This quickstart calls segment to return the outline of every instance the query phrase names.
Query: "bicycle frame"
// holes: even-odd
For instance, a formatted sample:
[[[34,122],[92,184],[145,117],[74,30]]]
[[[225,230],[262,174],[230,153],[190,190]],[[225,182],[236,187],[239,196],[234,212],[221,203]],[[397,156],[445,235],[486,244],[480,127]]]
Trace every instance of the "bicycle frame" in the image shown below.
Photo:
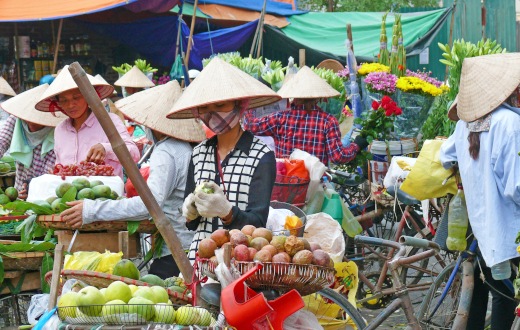
[[[406,284],[401,282],[399,270],[407,265],[436,255],[439,248],[437,244],[426,240],[404,236],[399,239],[400,244],[392,241],[369,237],[357,236],[354,241],[377,246],[384,246],[398,251],[391,261],[387,263],[393,279],[393,285],[397,298],[394,300],[368,324],[365,330],[371,330],[376,329],[390,316],[401,307],[408,321],[408,329],[417,330],[421,330],[418,320],[415,316],[412,304]],[[423,248],[428,248],[430,249],[409,257],[404,257],[408,246]]]

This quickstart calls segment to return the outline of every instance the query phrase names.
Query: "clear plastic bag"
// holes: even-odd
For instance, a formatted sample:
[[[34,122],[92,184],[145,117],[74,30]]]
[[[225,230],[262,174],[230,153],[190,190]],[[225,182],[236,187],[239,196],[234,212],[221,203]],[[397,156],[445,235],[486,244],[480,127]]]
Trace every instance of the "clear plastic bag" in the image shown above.
[[[30,324],[36,324],[38,319],[47,311],[49,300],[50,294],[37,294],[32,296],[29,307],[27,311],[27,318]]]
[[[283,328],[285,330],[310,330],[323,329],[318,320],[316,315],[306,310],[300,310],[290,316],[284,321]]]

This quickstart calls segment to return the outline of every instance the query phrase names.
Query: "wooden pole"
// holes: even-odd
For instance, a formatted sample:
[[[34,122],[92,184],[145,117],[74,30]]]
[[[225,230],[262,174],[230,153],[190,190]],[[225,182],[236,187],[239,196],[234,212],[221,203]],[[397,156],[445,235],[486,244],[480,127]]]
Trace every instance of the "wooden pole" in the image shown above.
[[[354,53],[353,41],[352,30],[351,24],[347,24],[346,27],[347,33],[347,37],[350,42],[351,48]]]
[[[457,1],[455,0],[453,4],[453,9],[452,14],[450,20],[450,25],[448,43],[451,49],[453,41],[453,32],[455,16]],[[450,67],[446,66],[445,73],[445,80],[448,76],[449,68]]]
[[[267,0],[264,0],[264,2],[261,14],[260,16],[259,27],[258,36],[259,34],[258,40],[258,44],[256,58],[259,58],[260,56],[262,46],[263,32],[265,16]]]
[[[63,19],[60,19],[59,24],[58,31],[56,39],[54,52],[53,65],[51,73],[52,74],[56,73],[56,69],[57,65],[59,50],[59,46],[61,39],[61,35],[63,23]]]
[[[250,51],[249,55],[252,56],[254,53],[256,49],[258,36],[261,29],[262,21],[262,15],[265,11],[267,2],[267,0],[264,0],[263,6],[258,22],[255,32],[254,37]]]
[[[184,278],[187,282],[191,282],[193,269],[179,240],[172,225],[153,196],[148,186],[144,180],[132,158],[124,142],[101,102],[94,88],[88,79],[84,70],[78,62],[74,62],[69,66],[69,70],[80,91],[100,123],[112,146],[114,152],[124,168],[129,178],[134,185],[142,200],[153,219],[156,226],[172,254],[172,255]]]
[[[22,91],[21,84],[21,78],[20,65],[19,54],[18,35],[18,26],[16,22],[14,23],[15,37],[14,45],[15,53],[15,60],[17,71],[17,80],[18,86],[12,86],[18,93]]]
[[[305,56],[305,49],[299,49],[299,68],[303,68],[301,67],[305,66],[306,59]]]
[[[47,310],[52,310],[56,306],[57,302],[57,298],[59,294],[59,286],[61,271],[63,264],[63,260],[64,244],[56,244],[54,252],[54,260],[52,273],[52,277],[50,287],[50,294],[48,306]]]
[[[194,24],[195,26],[197,8],[198,4],[198,0],[194,0],[194,10],[192,18],[189,37],[187,47],[185,59],[185,63],[186,71],[189,67],[189,64],[188,66],[190,56],[192,41],[194,29]]]

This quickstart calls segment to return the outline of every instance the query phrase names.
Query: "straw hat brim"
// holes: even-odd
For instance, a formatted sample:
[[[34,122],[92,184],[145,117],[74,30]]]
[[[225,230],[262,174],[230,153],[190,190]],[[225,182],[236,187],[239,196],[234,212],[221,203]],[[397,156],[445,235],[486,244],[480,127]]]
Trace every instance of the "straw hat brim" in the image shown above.
[[[157,86],[131,95],[115,102],[115,106],[126,116],[132,120],[151,129],[162,133],[177,139],[190,142],[202,142],[206,137],[203,127],[197,119],[167,119],[166,116],[176,100],[180,97],[181,93],[180,84],[175,80],[163,85]]]
[[[283,98],[290,98],[307,99],[336,97],[341,94],[333,88],[323,79],[315,73],[308,67],[304,65],[296,74],[283,84],[278,93]]]
[[[56,96],[64,92],[78,88],[78,87],[68,69],[68,64],[61,71],[49,87],[43,94],[35,107],[37,110],[44,111],[50,111],[49,107],[52,101],[56,101]],[[87,75],[88,79],[95,89],[101,100],[111,95],[114,90],[113,86],[94,77],[88,74]]]
[[[448,117],[450,120],[457,121],[459,120],[459,118],[457,114],[458,94],[456,97],[449,107],[448,112]]]
[[[25,121],[49,127],[55,127],[67,117],[60,112],[52,113],[39,111],[35,109],[35,105],[45,91],[49,88],[49,84],[43,84],[28,90],[11,98],[0,105],[1,108],[10,114]]]
[[[248,109],[255,108],[270,104],[278,101],[281,97],[268,87],[241,70],[226,62],[215,56],[211,61],[201,72],[196,79],[191,82],[180,97],[173,106],[167,117],[172,119],[193,118],[192,110],[198,107],[221,102],[239,100],[249,100]]]
[[[3,77],[0,77],[0,94],[2,94],[10,96],[15,96],[16,94],[16,93],[12,87],[9,84]]]
[[[114,85],[122,87],[142,88],[153,87],[156,86],[137,66],[133,66],[132,69],[127,72],[116,81]]]
[[[509,97],[520,84],[520,53],[506,53],[481,56],[465,59],[462,66],[461,77],[457,105],[457,117],[466,122],[471,122],[488,114],[494,110]]]

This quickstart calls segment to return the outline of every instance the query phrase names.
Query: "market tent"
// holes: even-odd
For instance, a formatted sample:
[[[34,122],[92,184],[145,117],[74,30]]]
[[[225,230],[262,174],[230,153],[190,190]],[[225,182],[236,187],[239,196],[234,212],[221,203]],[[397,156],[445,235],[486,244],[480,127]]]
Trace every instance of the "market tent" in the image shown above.
[[[76,0],[72,1],[54,0],[2,0],[0,3],[0,21],[5,22],[14,22],[57,19],[102,11],[121,6],[130,4],[138,0]]]
[[[262,11],[264,0],[250,0],[246,1],[242,0],[204,0],[203,3],[205,5],[211,4],[218,5],[222,5],[232,7],[245,9],[260,12]],[[267,0],[266,7],[266,13],[276,15],[285,16],[304,14],[308,12],[294,9],[293,6],[294,2],[290,3],[283,1]],[[195,0],[185,0],[185,2],[190,3],[194,3]]]
[[[269,56],[276,58],[286,58],[291,55],[297,54],[298,49],[305,48],[309,53],[305,57],[315,63],[322,60],[313,61],[312,57],[324,59],[333,58],[345,62],[346,50],[345,46],[346,34],[346,23],[351,24],[353,37],[355,54],[357,58],[363,61],[373,61],[379,51],[379,42],[382,13],[366,12],[343,12],[331,13],[312,12],[302,15],[295,15],[288,18],[290,25],[280,30],[266,25],[266,31],[264,47],[264,52],[270,52]],[[422,12],[402,14],[402,21],[404,44],[407,51],[407,56],[418,54],[423,48],[427,47],[446,19],[453,8],[449,8]],[[386,23],[388,40],[390,48],[394,15],[388,15]]]

